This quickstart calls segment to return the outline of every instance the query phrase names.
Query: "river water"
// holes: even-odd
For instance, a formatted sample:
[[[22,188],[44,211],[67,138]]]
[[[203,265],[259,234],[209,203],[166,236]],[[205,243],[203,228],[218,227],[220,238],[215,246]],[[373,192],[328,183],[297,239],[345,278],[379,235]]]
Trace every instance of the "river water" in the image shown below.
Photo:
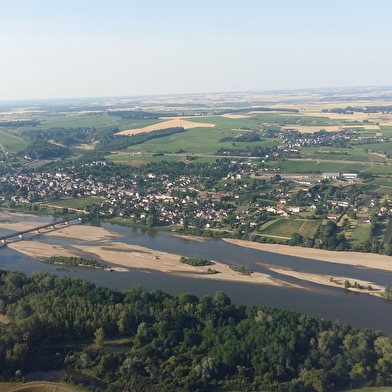
[[[200,296],[205,295],[212,295],[219,290],[224,291],[236,305],[253,305],[275,307],[304,312],[309,315],[327,319],[341,323],[349,323],[355,328],[368,328],[381,331],[385,334],[392,335],[392,303],[370,295],[351,292],[338,287],[331,287],[314,284],[294,278],[284,277],[289,282],[302,285],[303,289],[199,279],[173,276],[148,269],[148,265],[144,270],[132,269],[128,272],[111,272],[80,268],[70,268],[70,271],[57,271],[56,266],[43,264],[6,247],[0,247],[0,270],[19,270],[29,275],[37,271],[48,271],[60,276],[89,279],[99,285],[126,291],[136,285],[140,285],[147,290],[161,290],[171,294],[190,293]],[[102,227],[119,234],[113,241],[142,246],[160,251],[178,254],[188,257],[201,257],[232,265],[244,265],[247,269],[269,274],[274,277],[280,278],[262,265],[290,268],[300,271],[323,274],[330,276],[348,276],[354,279],[373,281],[383,285],[392,284],[392,273],[336,264],[301,258],[281,255],[242,247],[219,240],[209,239],[201,241],[164,232],[119,226],[101,222]],[[41,236],[39,241],[71,247],[74,241],[67,238],[56,238],[48,236]],[[20,220],[50,222],[54,219],[48,216],[30,218],[21,215]],[[38,238],[32,234],[23,237],[32,242]],[[0,229],[0,236],[8,234],[10,230]],[[85,224],[87,231],[90,224]]]

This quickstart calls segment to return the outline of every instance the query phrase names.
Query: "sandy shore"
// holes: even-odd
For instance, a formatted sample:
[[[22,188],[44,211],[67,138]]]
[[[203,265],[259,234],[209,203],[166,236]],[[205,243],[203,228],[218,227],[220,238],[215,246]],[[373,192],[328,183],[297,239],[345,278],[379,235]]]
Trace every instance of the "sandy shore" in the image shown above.
[[[87,226],[79,225],[62,226],[58,229],[42,230],[41,234],[34,238],[26,241],[20,241],[16,239],[7,243],[8,247],[33,258],[56,256],[62,255],[67,257],[76,256],[84,256],[88,254],[93,258],[98,258],[108,263],[110,268],[117,271],[126,271],[131,268],[148,271],[153,270],[174,275],[187,277],[240,282],[258,284],[298,287],[282,280],[276,279],[267,274],[253,273],[249,276],[233,271],[226,265],[215,261],[211,266],[195,267],[179,262],[181,255],[162,252],[139,246],[110,241],[115,237],[120,236],[100,227]],[[45,243],[40,240],[41,236],[67,237],[78,241],[70,248]],[[25,229],[29,226],[34,228],[34,224],[21,222],[15,223],[2,224],[1,227],[11,228],[15,230]],[[211,274],[207,273],[208,267],[217,270],[218,274]],[[85,242],[89,242],[86,246]]]
[[[57,237],[68,237],[74,239],[79,239],[85,241],[94,241],[98,242],[112,238],[121,236],[120,234],[114,233],[102,228],[98,227],[79,225],[72,225],[60,224],[55,226],[55,228],[46,228],[40,229],[40,235],[49,235]],[[43,222],[19,222],[15,221],[13,222],[0,222],[0,228],[5,228],[16,232],[28,230],[46,224]],[[37,237],[36,241],[39,241],[39,237]]]
[[[205,279],[302,288],[302,286],[293,284],[285,280],[286,276],[294,277],[308,282],[343,288],[343,283],[347,278],[353,285],[356,280],[364,289],[360,292],[368,292],[365,288],[371,285],[373,289],[371,293],[379,292],[384,288],[375,282],[360,281],[351,277],[333,276],[334,282],[330,281],[331,276],[301,272],[289,269],[278,268],[264,264],[272,273],[277,273],[282,277],[277,279],[268,274],[255,272],[248,276],[231,270],[227,265],[214,261],[210,267],[195,267],[180,263],[179,259],[183,255],[162,252],[139,246],[126,244],[112,241],[114,237],[119,237],[119,234],[100,227],[88,226],[80,224],[74,225],[62,225],[55,229],[43,230],[34,239],[19,241],[16,236],[14,241],[9,241],[7,246],[31,257],[50,256],[84,256],[88,254],[93,258],[98,258],[108,263],[110,268],[120,270],[137,269],[146,271],[153,270],[173,275]],[[392,257],[371,254],[348,252],[335,252],[298,247],[270,244],[261,244],[241,240],[225,239],[225,241],[236,245],[278,254],[287,255],[334,263],[388,271],[392,271]],[[62,237],[74,239],[76,243],[69,248],[44,243],[39,239],[43,236]],[[20,222],[16,223],[1,223],[0,226],[16,231],[36,226],[38,222]],[[207,272],[208,268],[218,270],[218,274],[211,274]],[[193,237],[184,237],[184,239],[193,239]],[[200,241],[206,240],[196,237]]]
[[[232,271],[227,265],[213,261],[211,266],[196,267],[181,263],[180,260],[181,255],[162,252],[139,246],[116,243],[109,243],[102,246],[78,245],[75,247],[83,252],[97,257],[109,263],[129,268],[134,268],[142,270],[154,270],[173,275],[196,278],[242,282],[247,283],[275,285],[281,286],[283,285],[294,286],[281,280],[273,279],[269,274],[253,273],[249,276]],[[207,273],[208,268],[216,270],[220,273],[214,274]]]
[[[385,287],[378,285],[374,282],[362,280],[357,279],[348,277],[335,276],[332,281],[330,275],[315,274],[303,272],[295,271],[291,269],[273,268],[269,268],[269,270],[279,274],[297,278],[303,280],[314,283],[334,287],[340,287],[344,288],[344,283],[347,279],[353,287],[356,281],[361,287],[361,288],[350,287],[349,290],[375,295],[380,294]],[[371,289],[368,287],[371,286]]]
[[[343,252],[331,251],[309,248],[297,247],[285,245],[269,244],[264,244],[241,240],[231,239],[222,239],[225,241],[236,245],[258,250],[290,256],[310,259],[315,260],[354,266],[365,268],[383,270],[390,272],[392,272],[392,257],[388,256],[368,253],[352,252]]]
[[[25,213],[13,212],[6,210],[0,210],[0,220],[11,220],[16,217],[25,217],[36,218],[36,215]]]

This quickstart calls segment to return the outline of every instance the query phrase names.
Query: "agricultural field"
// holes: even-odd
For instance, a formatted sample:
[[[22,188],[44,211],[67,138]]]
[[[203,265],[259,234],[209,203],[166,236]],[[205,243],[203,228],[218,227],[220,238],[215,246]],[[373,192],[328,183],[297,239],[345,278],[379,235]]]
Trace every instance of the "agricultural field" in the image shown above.
[[[392,155],[392,142],[390,141],[380,141],[380,142],[361,144],[360,147],[361,148],[368,151],[369,152],[373,152],[383,154],[388,154]]]
[[[121,130],[144,127],[157,123],[165,121],[163,120],[148,120],[140,119],[136,120],[130,119],[123,119],[119,116],[109,116],[104,114],[84,115],[79,115],[75,114],[73,115],[68,114],[68,115],[49,117],[45,117],[40,120],[40,125],[34,126],[24,126],[12,131],[16,133],[22,130],[30,130],[56,128],[61,128],[94,127],[98,129],[104,129],[112,127],[117,127]]]
[[[137,154],[140,150],[136,153],[122,152],[110,154],[105,157],[107,160],[116,164],[125,164],[125,165],[129,164],[135,167],[137,167],[150,162],[159,162],[163,161],[176,162],[182,158],[177,155],[156,155],[145,153]]]
[[[315,159],[308,160],[292,160],[272,161],[268,162],[268,166],[269,170],[278,171],[282,173],[315,173],[320,174],[324,172],[345,172],[349,173],[354,172],[369,171],[373,168],[369,164],[365,164],[351,163],[343,161],[339,162],[334,162],[322,161]]]
[[[18,136],[23,131],[56,128],[94,127],[100,130],[116,127],[121,131],[138,132],[162,128],[175,123],[184,124],[185,132],[148,140],[140,144],[130,146],[124,150],[114,151],[106,158],[114,163],[138,165],[148,162],[171,161],[182,159],[187,155],[198,156],[197,162],[212,162],[216,157],[216,152],[220,149],[234,148],[238,151],[258,147],[270,148],[279,145],[280,141],[266,137],[266,130],[275,130],[296,129],[301,132],[313,133],[322,129],[329,131],[348,129],[356,129],[357,144],[348,148],[326,145],[297,148],[303,161],[293,159],[293,155],[279,161],[265,162],[270,171],[279,171],[283,173],[361,172],[382,175],[390,174],[392,170],[392,145],[392,113],[370,113],[356,112],[349,114],[324,111],[336,108],[343,108],[355,104],[361,107],[368,105],[388,105],[390,101],[340,101],[334,102],[322,99],[321,93],[317,102],[317,95],[300,97],[296,103],[295,98],[275,104],[271,100],[260,106],[280,109],[275,111],[251,110],[255,106],[250,93],[242,107],[238,101],[233,107],[233,113],[226,113],[230,106],[227,101],[221,110],[215,100],[210,113],[226,112],[221,115],[208,113],[207,105],[200,101],[200,108],[198,108],[195,98],[191,98],[192,104],[184,106],[183,102],[187,102],[187,97],[182,98],[178,107],[173,103],[169,105],[148,98],[132,102],[136,105],[134,110],[143,110],[141,103],[148,104],[145,110],[150,113],[161,113],[165,116],[158,119],[124,119],[111,110],[115,107],[111,101],[107,111],[103,107],[97,111],[72,111],[63,104],[57,107],[52,105],[48,111],[37,109],[33,112],[16,110],[8,112],[5,117],[6,121],[15,120],[19,121],[28,118],[40,121],[39,125],[0,127],[0,140],[6,151],[11,153],[23,150],[28,143]],[[252,130],[258,133],[263,140],[252,142],[239,142],[234,139]],[[72,151],[74,155],[65,159],[75,159],[85,150],[94,148],[94,144],[77,147]],[[361,144],[361,137],[372,138],[374,143]],[[282,107],[299,110],[298,112],[282,111]],[[229,141],[220,142],[224,138],[233,138]],[[261,96],[257,96],[258,102],[263,103]],[[165,117],[169,114],[178,115],[178,117]],[[133,110],[130,102],[130,106],[127,110]],[[191,128],[192,122],[196,127]],[[191,115],[201,113],[204,115]]]
[[[283,218],[279,218],[268,222],[260,228],[260,232],[262,235],[271,236],[273,237],[290,239],[293,233],[298,233],[305,237],[313,238],[320,224],[320,221],[312,220]]]
[[[82,210],[86,207],[89,206],[96,204],[101,200],[105,200],[104,198],[96,197],[83,197],[81,198],[65,198],[47,203],[50,206],[54,206],[60,208],[66,208]]]
[[[15,153],[20,151],[24,149],[28,143],[22,139],[20,137],[16,136],[8,131],[3,127],[0,127],[0,142],[7,153]]]
[[[182,133],[178,133],[165,137],[149,140],[142,144],[129,147],[127,151],[131,153],[143,151],[150,154],[158,152],[168,153],[168,154],[180,151],[186,154],[203,155],[215,155],[216,151],[221,148],[228,148],[232,147],[233,142],[220,142],[219,140],[225,137],[234,137],[239,136],[239,132],[231,129],[221,129],[215,127],[213,128],[195,128],[189,129]],[[235,146],[243,149],[247,147],[266,146],[272,146],[275,144],[271,138],[264,141],[251,143],[239,142],[235,142]]]

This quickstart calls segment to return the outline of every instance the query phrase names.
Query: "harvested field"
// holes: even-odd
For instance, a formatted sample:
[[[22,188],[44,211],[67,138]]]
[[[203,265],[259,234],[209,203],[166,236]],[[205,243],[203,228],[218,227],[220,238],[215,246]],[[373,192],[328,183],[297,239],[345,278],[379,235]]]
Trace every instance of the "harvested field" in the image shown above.
[[[85,144],[81,144],[77,146],[74,147],[76,148],[84,150],[92,150],[94,149],[94,145]]]
[[[157,130],[176,127],[182,127],[185,129],[200,127],[215,127],[215,124],[205,123],[201,123],[189,121],[181,118],[175,118],[177,119],[172,119],[142,128],[133,129],[129,130],[125,130],[118,133],[120,135],[133,135],[144,132],[151,132]]]
[[[247,118],[250,116],[236,114],[232,114],[228,113],[229,114],[224,114],[220,116],[222,117],[232,119],[238,119]]]

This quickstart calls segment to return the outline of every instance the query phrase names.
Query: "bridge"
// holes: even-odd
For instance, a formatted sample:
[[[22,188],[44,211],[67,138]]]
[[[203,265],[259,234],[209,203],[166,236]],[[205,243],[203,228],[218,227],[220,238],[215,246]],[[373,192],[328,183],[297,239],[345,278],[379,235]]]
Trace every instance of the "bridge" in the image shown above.
[[[23,240],[23,235],[28,233],[32,233],[34,232],[38,234],[40,234],[40,230],[45,229],[54,229],[56,225],[57,226],[62,224],[67,225],[72,221],[79,220],[77,221],[82,221],[82,216],[81,216],[69,219],[62,219],[54,221],[50,223],[47,223],[37,226],[21,231],[16,232],[5,235],[0,237],[1,244],[6,245],[7,243],[7,239],[14,238],[12,237],[17,237],[22,240]]]

